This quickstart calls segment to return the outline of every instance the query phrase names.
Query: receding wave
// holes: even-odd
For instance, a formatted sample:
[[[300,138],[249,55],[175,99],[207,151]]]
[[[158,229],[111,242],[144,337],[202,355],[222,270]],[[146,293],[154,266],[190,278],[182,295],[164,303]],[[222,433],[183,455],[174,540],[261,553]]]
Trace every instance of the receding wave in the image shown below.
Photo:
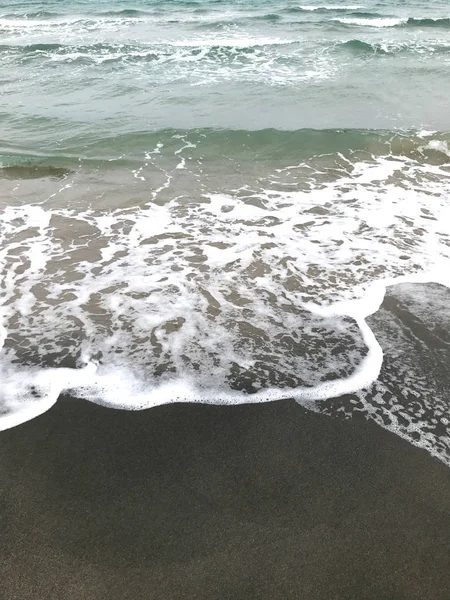
[[[387,280],[419,274],[429,278],[433,268],[443,281],[450,271],[448,179],[450,158],[448,133],[348,130],[251,131],[202,129],[134,132],[102,139],[61,139],[57,147],[62,156],[72,154],[73,172],[62,183],[47,166],[36,179],[32,170],[58,161],[58,157],[29,156],[8,146],[3,149],[11,178],[14,167],[20,183],[3,181],[4,187],[15,191],[0,204],[0,278],[3,282],[0,333],[0,429],[14,426],[49,409],[63,391],[108,406],[137,410],[173,401],[229,403],[260,402],[293,397],[306,404],[366,389],[379,375],[383,353],[365,319],[381,302]],[[414,431],[421,427],[429,448],[438,453],[441,427],[430,427],[420,404],[414,412]],[[413,375],[408,371],[409,396],[423,398],[423,383],[411,384]],[[97,169],[85,168],[84,155],[106,159]],[[110,162],[111,154],[131,159]],[[426,311],[430,299],[427,291],[423,306]],[[430,394],[426,405],[437,406]],[[446,312],[438,322],[450,321]],[[31,162],[33,180],[27,181]],[[390,408],[382,391],[383,406]]]

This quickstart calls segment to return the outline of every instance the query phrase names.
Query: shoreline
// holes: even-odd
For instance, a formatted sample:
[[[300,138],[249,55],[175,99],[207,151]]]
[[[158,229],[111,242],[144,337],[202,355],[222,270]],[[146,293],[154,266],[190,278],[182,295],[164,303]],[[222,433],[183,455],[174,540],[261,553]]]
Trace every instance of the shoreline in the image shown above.
[[[373,328],[372,322],[383,307],[391,302],[391,296],[404,286],[413,285],[418,293],[423,285],[431,290],[434,285],[442,287],[446,296],[450,299],[450,280],[434,269],[395,277],[388,277],[375,280],[363,286],[365,293],[351,300],[336,301],[327,306],[314,305],[309,302],[300,306],[314,315],[326,318],[348,317],[354,320],[368,351],[354,371],[345,377],[319,383],[315,386],[294,388],[290,392],[277,388],[270,388],[249,394],[245,391],[230,390],[226,395],[227,401],[218,403],[207,401],[197,402],[190,399],[180,401],[190,404],[222,405],[259,404],[294,399],[302,405],[314,411],[314,403],[333,402],[359,392],[376,384],[382,370],[386,355],[386,346],[380,343],[384,327],[379,331]],[[0,415],[0,432],[16,427],[38,417],[54,407],[61,397],[67,396],[69,390],[75,389],[77,385],[90,385],[95,377],[98,365],[95,361],[90,361],[80,368],[75,368],[70,360],[60,366],[39,366],[39,370],[48,381],[54,373],[59,381],[57,390],[51,389],[47,397],[42,397],[43,409],[36,401],[35,392],[28,393],[27,401],[34,400],[28,408]],[[181,380],[174,383],[163,384],[162,388],[168,396],[183,388]],[[136,410],[127,403],[110,404],[91,400],[95,404],[113,409]],[[413,314],[396,315],[408,327],[415,318]],[[7,330],[0,324],[0,352],[7,337]],[[145,410],[172,404],[172,402],[159,402],[137,410]],[[199,394],[194,390],[187,389],[190,394]],[[441,325],[446,330],[447,324]],[[240,402],[241,397],[246,401]]]

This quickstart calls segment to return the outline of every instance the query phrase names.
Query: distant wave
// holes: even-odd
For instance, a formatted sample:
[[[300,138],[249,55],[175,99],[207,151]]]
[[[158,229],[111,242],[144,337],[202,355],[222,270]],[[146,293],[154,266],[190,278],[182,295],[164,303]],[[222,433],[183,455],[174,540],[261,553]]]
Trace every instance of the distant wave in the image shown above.
[[[5,21],[10,20],[10,21],[25,20],[36,20],[53,19],[62,17],[63,15],[59,13],[47,11],[37,11],[24,14],[10,13],[0,15],[0,19]]]
[[[357,39],[354,39],[338,44],[338,48],[351,51],[356,53],[367,54],[394,55],[403,52],[418,52],[422,53],[426,52],[433,53],[450,53],[450,41],[448,45],[440,44],[433,44],[403,43],[396,44],[382,43],[370,43]]]
[[[333,20],[337,23],[350,26],[391,27],[401,26],[405,27],[450,29],[450,17],[432,18],[384,16],[375,12],[365,12],[363,6],[354,4],[342,5],[326,4],[312,6],[308,5],[292,6],[270,13],[252,17],[252,19],[275,22],[281,19],[283,14],[314,13],[344,13],[345,16],[336,16]],[[68,14],[49,11],[38,11],[21,14],[17,13],[8,13],[0,15],[0,26],[11,27],[35,27],[38,23],[52,25],[71,24],[84,21],[96,21],[100,22],[105,19],[141,20],[150,19],[161,20],[167,22],[167,18],[163,19],[153,11],[128,8],[129,9],[103,11],[103,12],[90,11],[85,14]],[[227,25],[233,24],[236,20],[240,21],[248,19],[248,15],[241,15],[237,14],[231,19],[212,21],[211,26],[220,24]],[[198,9],[194,13],[205,13],[204,9]],[[180,22],[184,19],[179,19],[172,22]]]
[[[96,12],[94,16],[118,17],[133,18],[145,17],[151,15],[152,13],[143,10],[133,9],[123,9],[115,11],[114,10],[97,13]]]
[[[0,19],[15,21],[20,20],[39,20],[58,19],[65,20],[68,15],[65,13],[61,13],[49,11],[37,11],[35,12],[28,12],[23,14],[13,13],[0,15]],[[139,17],[153,14],[147,11],[135,9],[123,9],[114,11],[114,10],[99,12],[91,12],[87,14],[79,15],[76,14],[70,15],[71,18],[83,18],[110,17]]]
[[[429,18],[409,18],[405,24],[408,26],[417,27],[431,27],[446,28],[450,28],[450,18],[439,18],[435,19]]]
[[[264,15],[260,17],[258,17],[258,20],[269,21],[269,22],[278,21],[282,18],[281,17],[279,14],[275,13],[269,13],[271,14]]]
[[[345,26],[374,27],[380,28],[383,27],[394,27],[400,25],[406,21],[400,18],[389,18],[381,17],[377,18],[363,17],[346,17],[344,18],[338,18],[334,19],[335,22]]]
[[[292,7],[286,8],[283,12],[291,13],[306,12],[316,12],[339,11],[358,10],[364,7],[357,5],[334,5],[319,5],[313,6],[307,5],[303,5],[296,7]]]
[[[9,52],[13,51],[21,54],[25,54],[35,52],[55,52],[63,50],[68,47],[58,43],[36,43],[38,44],[20,45],[0,45],[0,52]]]
[[[333,19],[334,21],[343,25],[352,26],[359,26],[376,27],[380,28],[385,27],[432,27],[450,29],[450,18],[441,18],[436,19],[424,18],[425,19],[415,18],[383,17],[376,15],[370,15],[362,13],[354,16]]]
[[[339,44],[339,47],[346,49],[363,53],[380,53],[385,54],[389,53],[382,48],[380,44],[373,44],[356,39],[353,39],[343,43]]]
[[[293,44],[297,44],[297,40],[284,39],[273,37],[256,37],[252,38],[243,36],[241,37],[236,37],[209,39],[203,38],[175,41],[162,41],[147,45],[105,43],[101,42],[89,44],[38,43],[30,44],[0,44],[0,51],[15,51],[19,53],[25,53],[37,51],[71,51],[76,48],[94,51],[99,50],[103,51],[120,49],[125,54],[130,51],[136,50],[147,51],[151,49],[173,48],[212,49],[247,49],[268,47],[275,46],[287,46]]]
[[[250,55],[255,68],[262,64],[267,58],[267,51],[276,46],[295,44],[296,42],[280,40],[276,38],[232,38],[228,39],[201,39],[168,43],[158,43],[147,46],[100,43],[92,44],[67,45],[59,43],[42,43],[23,45],[0,45],[0,58],[23,61],[24,59],[37,61],[46,60],[86,64],[114,63],[165,62],[185,64],[204,61],[213,64],[238,64],[245,57],[246,62]]]

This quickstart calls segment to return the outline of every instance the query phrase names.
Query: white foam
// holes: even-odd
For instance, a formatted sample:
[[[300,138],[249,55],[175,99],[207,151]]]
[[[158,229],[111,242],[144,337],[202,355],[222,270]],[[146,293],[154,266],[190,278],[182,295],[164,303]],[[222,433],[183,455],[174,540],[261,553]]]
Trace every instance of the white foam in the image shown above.
[[[156,39],[149,43],[148,38],[125,45],[116,41],[110,44],[108,32],[93,41],[91,34],[87,38],[70,33],[65,36],[59,32],[57,37],[46,41],[63,45],[45,49],[29,47],[29,55],[35,62],[38,73],[50,63],[69,66],[71,73],[75,67],[81,70],[88,69],[93,65],[115,63],[130,74],[142,77],[142,62],[150,62],[154,77],[162,84],[171,83],[175,79],[185,79],[193,86],[208,86],[221,82],[252,82],[285,87],[287,82],[293,84],[308,81],[322,81],[335,76],[341,66],[338,59],[317,45],[309,58],[305,58],[304,51],[296,38],[279,38],[260,35],[222,34],[213,37],[206,35],[176,40]],[[11,51],[7,55],[11,68],[15,68],[18,53]],[[25,45],[42,41],[27,38]]]
[[[33,419],[50,409],[56,402],[61,393],[66,389],[88,382],[96,365],[91,364],[82,369],[65,369],[61,368],[37,369],[25,369],[2,363],[0,367],[0,406],[3,412],[0,416],[0,430],[5,430],[16,426]]]
[[[422,138],[430,137],[434,135],[436,135],[437,132],[433,130],[429,130],[423,129],[417,133],[417,137]]]
[[[382,362],[381,348],[364,320],[380,306],[387,286],[400,281],[438,281],[449,286],[450,248],[444,224],[450,221],[448,186],[450,175],[443,166],[423,165],[408,157],[390,156],[350,162],[346,160],[336,178],[325,183],[310,164],[305,189],[287,192],[277,189],[277,184],[303,172],[305,164],[269,174],[263,190],[236,189],[226,180],[223,191],[180,194],[182,180],[208,182],[208,160],[197,164],[191,156],[197,144],[176,137],[171,170],[162,143],[149,150],[134,182],[149,201],[107,211],[69,205],[74,188],[58,185],[50,207],[12,204],[3,210],[0,223],[0,261],[4,299],[0,334],[2,429],[14,426],[49,409],[63,391],[113,407],[137,410],[175,401],[232,404],[294,398],[305,405],[362,389],[377,378]],[[82,362],[89,364],[83,369],[25,367],[26,359],[45,364],[46,356],[66,352],[69,363]],[[254,380],[255,394],[229,387],[238,378]]]
[[[447,155],[450,159],[450,150],[446,141],[436,140],[432,140],[425,146],[421,147],[422,150],[434,150],[441,153]]]
[[[334,20],[343,24],[350,25],[373,27],[378,28],[390,27],[394,27],[405,23],[408,19],[400,18],[359,18],[346,17],[342,18],[338,18],[334,19]]]
[[[349,377],[327,382],[311,387],[301,387],[293,389],[267,388],[261,392],[252,394],[222,388],[224,387],[204,389],[188,378],[174,378],[165,383],[149,388],[148,383],[135,375],[131,370],[107,366],[103,367],[90,363],[83,369],[52,368],[46,369],[16,367],[8,362],[3,363],[0,373],[2,384],[0,399],[5,414],[0,415],[0,431],[15,426],[41,414],[53,406],[60,394],[68,392],[82,398],[111,407],[127,410],[142,410],[166,403],[183,402],[222,404],[257,403],[292,398],[303,404],[307,405],[311,402],[354,392],[371,383],[377,376],[381,366],[382,356],[381,349],[366,324],[360,321],[362,335],[369,348],[369,352],[359,367]],[[32,395],[37,391],[39,398]]]
[[[372,331],[365,321],[366,317],[376,312],[381,304],[388,286],[405,283],[439,283],[450,287],[450,276],[439,273],[423,273],[414,275],[375,281],[369,288],[366,296],[356,300],[337,303],[333,306],[323,307],[315,305],[308,306],[312,312],[325,317],[351,316],[357,321],[368,352],[358,368],[348,378],[340,378],[311,387],[291,389],[267,388],[261,392],[250,395],[221,388],[204,390],[188,379],[176,378],[149,389],[147,382],[137,377],[129,370],[121,370],[116,367],[100,367],[91,361],[82,369],[53,368],[43,369],[34,368],[28,369],[2,364],[0,370],[1,385],[0,400],[6,414],[0,415],[0,430],[11,428],[38,416],[52,407],[62,393],[69,392],[79,397],[113,408],[127,410],[143,410],[163,404],[181,402],[220,404],[260,403],[292,398],[308,408],[314,408],[314,402],[357,392],[367,387],[377,379],[382,365],[383,352]],[[4,339],[6,333],[2,327],[0,331]],[[32,394],[35,389],[39,395],[38,399]],[[390,429],[396,431],[395,423]],[[401,434],[406,439],[411,440],[407,435]]]

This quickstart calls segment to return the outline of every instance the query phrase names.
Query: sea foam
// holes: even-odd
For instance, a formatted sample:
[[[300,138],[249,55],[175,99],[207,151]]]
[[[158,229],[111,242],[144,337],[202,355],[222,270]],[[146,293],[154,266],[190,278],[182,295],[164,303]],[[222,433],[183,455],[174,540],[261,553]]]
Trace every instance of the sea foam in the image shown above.
[[[49,409],[63,392],[106,405],[133,411],[175,401],[232,404],[293,398],[312,409],[317,402],[366,389],[378,376],[382,363],[382,349],[365,320],[380,307],[387,285],[400,281],[437,281],[449,285],[442,273],[450,273],[450,243],[442,223],[449,222],[447,165],[420,162],[420,153],[441,148],[433,134],[423,131],[416,158],[400,154],[358,159],[338,154],[276,169],[240,187],[226,178],[224,190],[211,192],[207,187],[216,162],[193,158],[197,144],[180,134],[173,137],[168,155],[163,141],[147,152],[141,166],[130,174],[133,196],[140,199],[118,209],[101,205],[107,190],[101,180],[89,186],[92,194],[99,185],[98,203],[79,209],[75,180],[54,183],[54,193],[47,191],[44,204],[33,181],[36,204],[13,203],[3,208],[0,229],[2,278],[1,428],[13,427]],[[26,198],[27,181],[16,183],[15,196],[23,189]],[[334,165],[325,180],[323,160]]]

